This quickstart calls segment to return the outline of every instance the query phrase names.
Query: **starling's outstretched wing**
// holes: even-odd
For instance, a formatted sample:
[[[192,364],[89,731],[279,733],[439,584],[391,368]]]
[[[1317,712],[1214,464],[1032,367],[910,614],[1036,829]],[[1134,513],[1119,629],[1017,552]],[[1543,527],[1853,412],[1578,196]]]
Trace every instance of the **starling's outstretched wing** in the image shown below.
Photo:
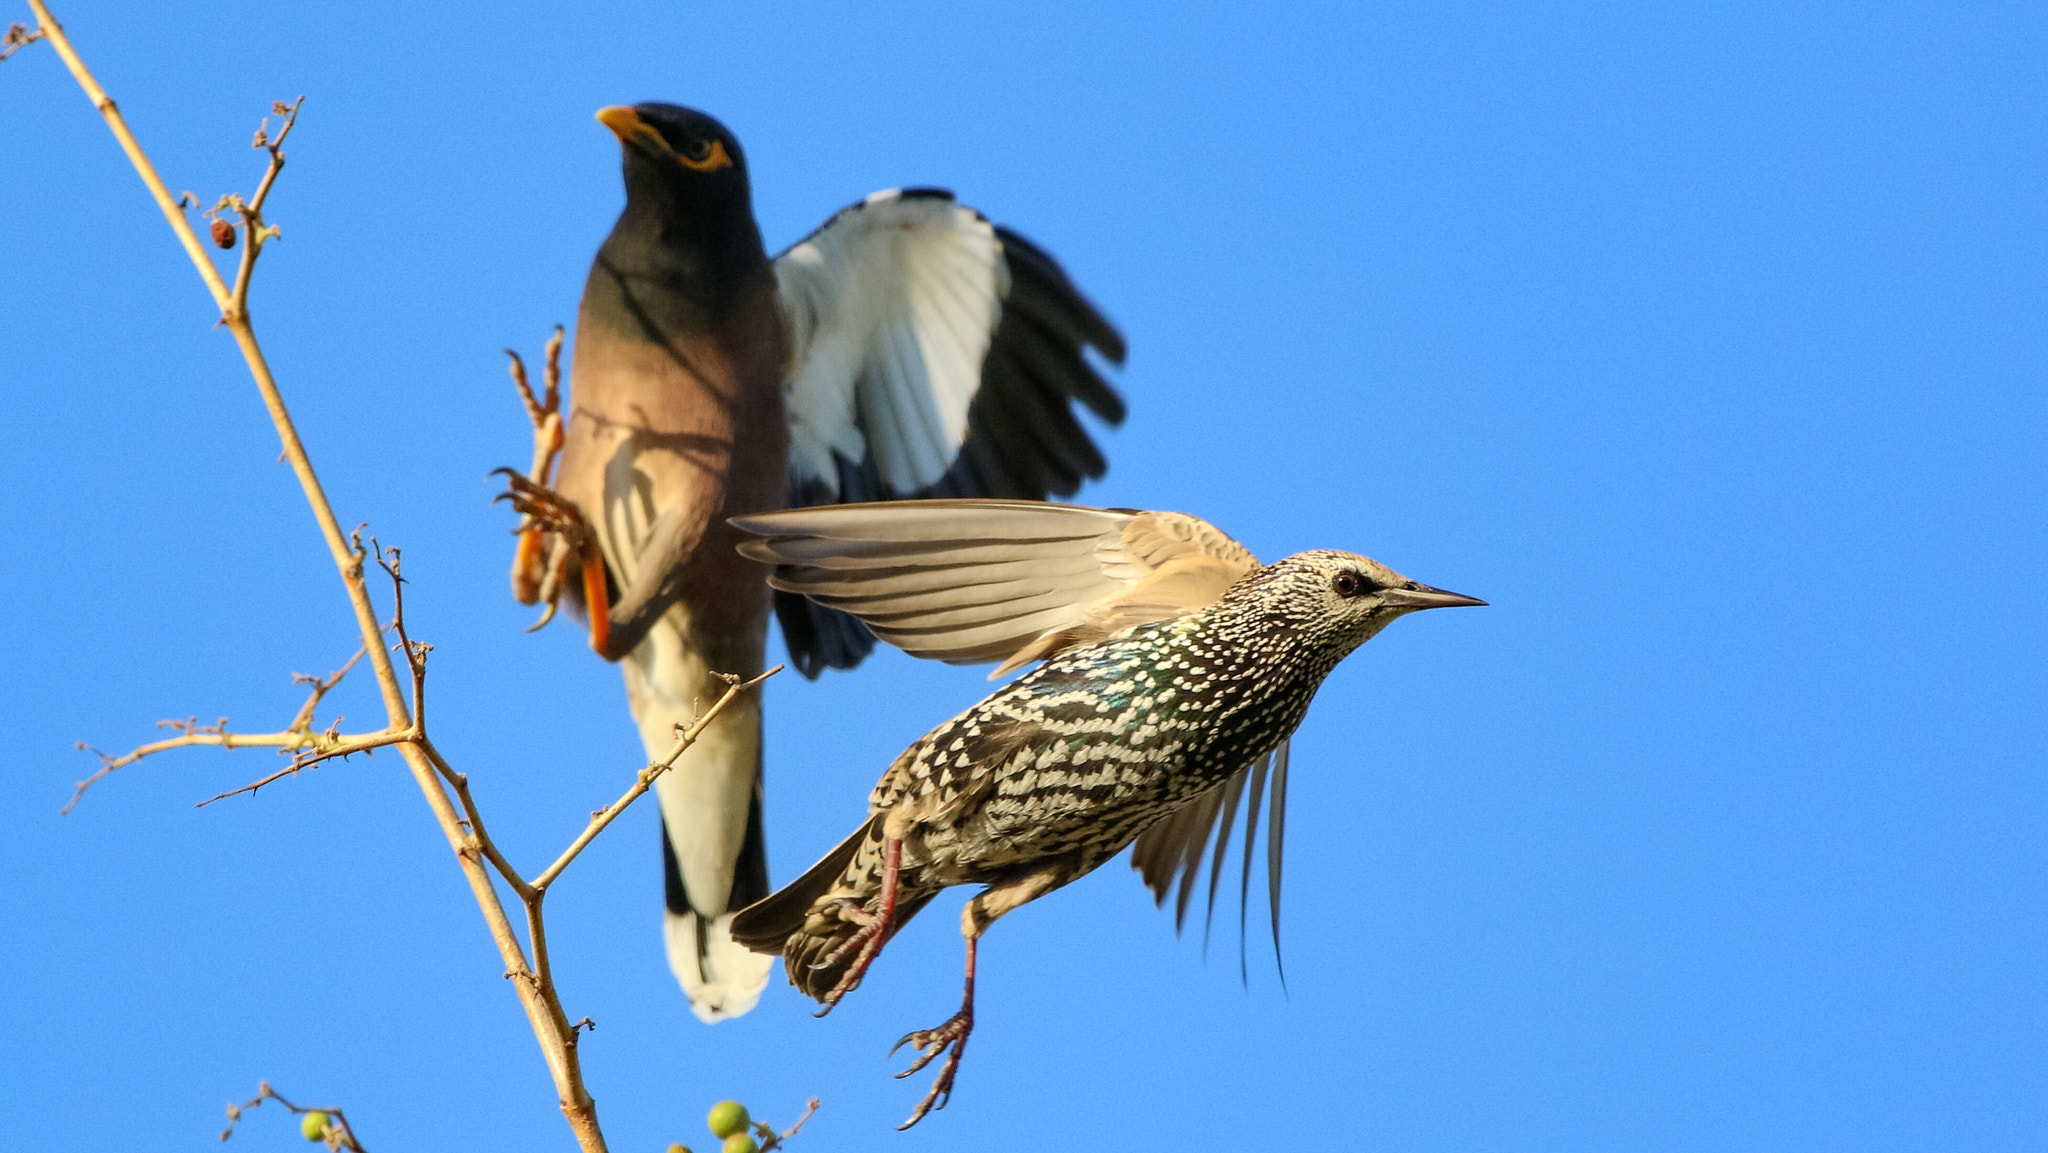
[[[1074,493],[1083,480],[1101,475],[1107,465],[1070,406],[1076,400],[1113,425],[1124,418],[1124,405],[1082,354],[1087,346],[1119,365],[1126,354],[1123,340],[1044,252],[937,189],[881,191],[844,210],[775,260],[776,280],[792,351],[785,396],[790,430],[790,504],[794,506],[930,496],[1041,498]],[[859,662],[873,642],[856,624],[785,594],[776,603],[796,663],[806,675]]]
[[[778,566],[769,583],[858,618],[880,637],[914,655],[957,663],[1003,662],[994,676],[1142,623],[1176,617],[1211,603],[1258,563],[1248,550],[1205,521],[1185,514],[1098,509],[1024,501],[957,499],[817,507],[734,518],[733,525],[758,538],[741,544],[742,555]]]
[[[961,663],[1003,660],[994,676],[1138,624],[1179,616],[1209,604],[1259,563],[1249,551],[1210,523],[1186,514],[1103,509],[1007,500],[929,500],[795,509],[734,519],[732,524],[757,538],[739,546],[744,556],[779,566],[769,583],[857,617],[882,638],[914,655]],[[1248,862],[1262,792],[1269,793],[1268,875],[1276,945],[1286,767],[1285,744],[1273,755],[1245,768],[1144,833],[1133,847],[1133,863],[1161,904],[1178,879],[1176,927],[1182,925],[1205,851],[1210,858],[1210,915],[1236,812],[1252,778],[1244,852]]]

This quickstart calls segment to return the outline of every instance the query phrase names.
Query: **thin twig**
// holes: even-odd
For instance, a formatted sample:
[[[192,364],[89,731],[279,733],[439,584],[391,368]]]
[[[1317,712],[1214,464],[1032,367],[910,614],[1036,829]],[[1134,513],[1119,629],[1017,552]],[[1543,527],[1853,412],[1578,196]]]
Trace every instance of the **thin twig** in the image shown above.
[[[281,235],[279,229],[264,222],[261,210],[287,160],[281,146],[293,128],[305,97],[301,96],[293,103],[273,102],[272,111],[283,119],[275,139],[269,136],[269,119],[264,118],[254,136],[251,148],[267,150],[269,162],[257,189],[246,201],[232,193],[223,196],[213,212],[232,211],[242,220],[245,242],[230,302],[223,311],[225,316],[246,318],[249,291],[255,265],[265,244]]]
[[[267,1081],[260,1081],[258,1094],[248,1102],[239,1105],[231,1103],[225,1109],[230,1122],[220,1135],[220,1141],[225,1142],[230,1139],[243,1114],[260,1106],[265,1100],[274,1100],[295,1116],[316,1113],[322,1114],[326,1119],[318,1136],[312,1139],[322,1140],[330,1151],[349,1150],[353,1153],[368,1153],[359,1142],[340,1107],[308,1107],[296,1105],[276,1092]]]
[[[30,43],[43,38],[44,34],[40,28],[32,31],[19,22],[10,24],[4,36],[0,36],[0,61],[4,61],[16,52]]]
[[[177,730],[179,736],[145,744],[116,757],[80,741],[76,747],[93,753],[101,759],[101,767],[89,777],[76,783],[74,794],[60,810],[62,816],[72,811],[91,787],[109,775],[154,754],[185,747],[205,746],[226,748],[269,747],[286,753],[312,749],[322,760],[340,745],[387,736],[388,732],[343,737],[332,726],[325,732],[314,732],[311,727],[318,705],[365,654],[360,648],[348,662],[324,678],[294,672],[293,683],[311,686],[308,698],[285,730],[259,734],[229,733],[225,716],[211,725],[200,725],[195,718],[157,721],[157,727]],[[296,759],[287,773],[306,767],[313,762]],[[394,743],[384,739],[380,744]]]
[[[251,783],[215,795],[197,803],[194,807],[202,808],[222,800],[242,794],[253,794],[261,788],[288,776],[294,776],[327,760],[346,757],[408,742],[416,737],[416,732],[409,727],[401,730],[388,730],[346,739],[334,740],[332,746],[301,754],[288,766]],[[332,739],[332,734],[322,734],[320,740],[324,743]]]
[[[656,779],[671,767],[679,756],[695,743],[705,729],[727,705],[741,693],[758,685],[784,668],[778,665],[745,682],[730,674],[714,674],[726,680],[729,685],[725,693],[691,725],[680,733],[676,744],[665,757],[648,765],[638,773],[634,784],[613,804],[593,814],[588,826],[552,865],[531,883],[532,889],[542,894],[596,836],[637,799],[646,793]]]
[[[411,679],[413,731],[423,734],[426,726],[425,695],[426,656],[434,647],[429,643],[412,641],[406,629],[403,596],[405,581],[401,574],[401,550],[395,546],[387,548],[372,538],[376,562],[390,577],[394,604],[392,630],[398,635],[398,646],[406,661]],[[352,544],[361,555],[360,527],[352,537]]]
[[[770,1125],[757,1122],[755,1126],[756,1132],[761,1139],[759,1147],[760,1153],[764,1153],[777,1148],[784,1142],[795,1135],[818,1109],[820,1104],[819,1098],[813,1097],[808,1100],[806,1111],[788,1128],[777,1134]]]

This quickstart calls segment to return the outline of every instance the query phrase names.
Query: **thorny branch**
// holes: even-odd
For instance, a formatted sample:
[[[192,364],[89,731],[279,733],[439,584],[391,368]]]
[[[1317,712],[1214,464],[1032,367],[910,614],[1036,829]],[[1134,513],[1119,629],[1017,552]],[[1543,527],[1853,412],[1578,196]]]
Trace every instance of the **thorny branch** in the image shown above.
[[[44,37],[41,29],[32,31],[19,22],[10,24],[4,36],[0,36],[0,62],[5,60],[24,46]]]
[[[819,1098],[813,1097],[808,1100],[806,1108],[802,1115],[786,1129],[778,1133],[768,1124],[756,1121],[754,1128],[760,1140],[759,1153],[768,1153],[795,1135],[818,1109],[820,1102]]]
[[[732,674],[713,674],[727,683],[728,688],[710,710],[703,712],[688,728],[678,727],[677,742],[663,759],[651,763],[637,774],[636,780],[619,799],[605,809],[593,813],[589,825],[551,866],[533,881],[530,887],[537,892],[544,892],[593,839],[632,803],[647,792],[657,778],[672,766],[682,753],[692,746],[714,717],[736,697],[782,670],[784,666],[778,665],[749,680],[744,680]]]
[[[196,718],[158,720],[157,728],[176,730],[178,736],[142,745],[117,757],[78,741],[76,747],[99,756],[102,766],[89,777],[76,783],[74,794],[60,810],[60,815],[68,815],[92,786],[109,775],[154,754],[181,747],[210,746],[226,748],[271,747],[282,753],[297,753],[288,773],[311,765],[308,754],[345,755],[337,746],[381,734],[344,737],[338,733],[339,717],[324,731],[314,732],[312,725],[318,704],[362,658],[365,650],[360,649],[340,668],[323,677],[293,672],[293,683],[310,686],[308,698],[292,721],[279,732],[251,734],[229,732],[226,716],[209,725],[201,725]]]
[[[269,155],[266,171],[252,196],[224,195],[211,211],[216,245],[232,247],[236,218],[244,244],[234,285],[230,289],[186,214],[194,198],[173,197],[112,100],[94,78],[42,0],[27,0],[39,21],[36,30],[7,36],[13,47],[41,37],[49,42],[112,132],[198,272],[242,354],[282,443],[281,457],[294,471],[351,603],[366,654],[386,712],[385,729],[357,738],[311,733],[312,709],[340,674],[313,682],[316,692],[295,723],[270,744],[316,760],[387,744],[398,749],[441,829],[469,886],[546,1060],[565,1117],[583,1153],[605,1153],[605,1144],[575,1049],[583,1021],[571,1024],[561,1006],[547,960],[541,902],[549,886],[586,845],[684,752],[722,708],[778,669],[746,681],[729,678],[727,691],[682,734],[670,756],[642,771],[621,799],[598,813],[565,852],[534,883],[528,883],[490,841],[465,775],[455,772],[428,737],[424,722],[425,645],[412,641],[404,628],[398,551],[370,543],[375,560],[393,580],[394,630],[411,679],[409,695],[397,674],[365,581],[365,555],[359,530],[345,536],[295,427],[251,324],[248,297],[254,265],[264,245],[279,232],[264,220],[263,208],[286,159],[281,147],[295,126],[303,99],[271,106],[281,122],[273,137],[266,117],[253,143]],[[193,718],[177,736],[104,763],[96,777],[162,749],[200,744],[234,747],[263,743],[252,736],[227,733],[224,723],[200,727]],[[520,896],[528,925],[528,944],[521,944],[485,863]],[[556,403],[558,337],[550,346],[547,403]],[[343,1128],[325,1130],[330,1149],[361,1149],[348,1134],[346,1146],[337,1143]],[[266,1086],[249,1108],[272,1098],[301,1114]]]
[[[297,1105],[275,1092],[267,1081],[260,1081],[258,1094],[246,1103],[228,1105],[226,1109],[229,1123],[219,1136],[223,1143],[230,1139],[243,1114],[258,1107],[266,1100],[274,1100],[295,1116],[319,1115],[321,1122],[318,1130],[308,1135],[308,1140],[321,1140],[329,1151],[349,1150],[353,1153],[367,1153],[356,1137],[340,1107],[306,1107]]]

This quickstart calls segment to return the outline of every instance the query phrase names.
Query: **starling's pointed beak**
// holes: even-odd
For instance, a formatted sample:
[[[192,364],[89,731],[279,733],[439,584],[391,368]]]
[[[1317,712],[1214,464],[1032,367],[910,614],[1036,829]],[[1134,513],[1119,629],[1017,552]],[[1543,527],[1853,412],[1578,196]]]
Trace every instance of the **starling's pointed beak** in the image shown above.
[[[1393,607],[1416,610],[1450,607],[1486,606],[1487,602],[1479,599],[1417,583],[1412,583],[1407,586],[1385,590],[1381,595],[1382,602]]]
[[[603,125],[615,133],[622,143],[631,146],[636,145],[661,154],[667,154],[672,151],[656,129],[641,118],[631,106],[609,106],[599,110],[594,117]]]

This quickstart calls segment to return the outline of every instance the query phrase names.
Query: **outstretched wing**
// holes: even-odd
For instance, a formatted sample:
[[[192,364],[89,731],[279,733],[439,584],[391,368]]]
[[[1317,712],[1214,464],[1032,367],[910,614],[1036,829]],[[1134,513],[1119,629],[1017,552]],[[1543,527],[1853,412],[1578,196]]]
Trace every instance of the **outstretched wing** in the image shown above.
[[[1107,464],[1072,409],[1075,400],[1112,425],[1124,419],[1124,404],[1082,354],[1086,346],[1121,365],[1126,347],[1118,334],[1042,250],[933,188],[882,191],[844,210],[775,260],[778,290],[790,337],[791,359],[785,395],[790,431],[790,505],[795,506],[933,496],[1036,498],[1074,493],[1085,479],[1101,476]],[[806,675],[858,663],[873,642],[853,622],[785,594],[776,603],[796,664]]]
[[[1101,509],[1013,500],[949,499],[816,507],[734,518],[732,524],[757,538],[739,546],[744,556],[776,565],[770,585],[856,617],[879,637],[915,655],[960,664],[1001,661],[993,676],[1141,623],[1183,615],[1217,600],[1232,583],[1258,566],[1253,554],[1211,524],[1186,514]]]

